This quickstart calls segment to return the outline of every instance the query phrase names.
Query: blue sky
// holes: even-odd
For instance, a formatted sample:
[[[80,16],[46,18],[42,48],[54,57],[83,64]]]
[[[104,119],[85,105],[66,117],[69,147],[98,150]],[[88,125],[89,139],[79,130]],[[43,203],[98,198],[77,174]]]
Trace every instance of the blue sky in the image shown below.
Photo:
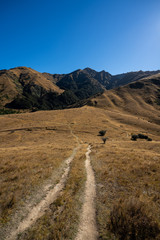
[[[68,73],[80,68],[90,67],[98,71],[104,70],[114,74],[132,71],[145,70],[155,70],[160,69],[160,0],[56,0],[23,0],[0,0],[0,69],[7,69],[18,66],[27,66],[41,72],[60,73]]]

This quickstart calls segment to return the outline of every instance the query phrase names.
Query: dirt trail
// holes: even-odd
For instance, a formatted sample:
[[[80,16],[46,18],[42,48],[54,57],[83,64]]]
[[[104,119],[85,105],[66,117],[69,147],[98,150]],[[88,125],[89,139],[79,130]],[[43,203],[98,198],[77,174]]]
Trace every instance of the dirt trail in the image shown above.
[[[80,221],[78,233],[75,239],[76,240],[96,240],[98,236],[98,231],[97,233],[95,210],[95,205],[94,201],[96,196],[96,189],[94,173],[91,165],[90,160],[91,146],[88,146],[86,154],[86,160],[85,165],[87,174],[87,178],[85,190],[85,196],[84,201],[81,218]]]
[[[80,147],[80,144],[74,149],[72,154],[69,158],[65,160],[65,166],[63,170],[64,172],[58,184],[57,184],[53,186],[51,182],[48,181],[48,184],[44,185],[43,190],[43,198],[37,203],[31,206],[25,206],[26,215],[22,214],[20,211],[15,214],[19,216],[17,217],[18,216],[13,216],[13,226],[11,222],[9,226],[1,231],[1,235],[4,239],[8,240],[12,240],[17,239],[18,234],[22,233],[33,224],[37,221],[36,220],[42,216],[48,208],[50,204],[54,202],[59,195],[62,190],[65,186],[66,181],[70,170],[70,163],[71,163]],[[36,200],[36,195],[35,198],[31,200],[35,203],[37,199]],[[72,131],[71,134],[73,135]],[[77,141],[78,143],[78,138]]]
[[[21,209],[17,211],[8,225],[8,226],[3,229],[1,229],[0,234],[4,240],[13,240],[17,239],[18,235],[22,233],[34,224],[45,212],[49,207],[49,205],[55,201],[65,186],[70,169],[70,165],[81,145],[78,137],[73,133],[70,127],[71,135],[76,138],[77,143],[77,147],[74,148],[72,153],[70,157],[64,161],[65,166],[60,170],[63,171],[62,176],[59,181],[55,186],[55,184],[53,176],[44,183],[41,189],[42,193],[38,193],[32,196],[31,202],[26,202],[25,206]],[[85,189],[84,203],[83,205],[82,214],[80,218],[80,222],[77,236],[75,240],[96,240],[98,235],[96,226],[95,209],[95,204],[94,202],[96,195],[95,177],[91,165],[90,160],[91,146],[89,145],[87,149],[85,165],[87,174],[87,179]]]

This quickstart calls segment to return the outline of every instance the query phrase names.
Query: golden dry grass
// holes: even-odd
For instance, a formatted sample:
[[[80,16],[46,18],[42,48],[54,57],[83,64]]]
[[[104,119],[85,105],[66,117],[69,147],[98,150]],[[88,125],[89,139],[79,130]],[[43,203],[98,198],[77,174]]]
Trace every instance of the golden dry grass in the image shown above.
[[[43,216],[37,221],[35,225],[31,227],[29,231],[25,233],[18,237],[18,239],[28,240],[30,239],[41,240],[46,239],[44,240],[55,239],[63,239],[65,240],[72,239],[75,237],[79,221],[79,218],[81,210],[81,206],[83,202],[83,196],[85,181],[86,180],[84,164],[85,159],[86,145],[83,145],[80,151],[76,156],[71,165],[71,169],[67,183],[65,188],[60,195],[53,204],[50,205],[50,207]]]
[[[51,176],[55,170],[55,175],[62,162],[72,153],[73,147],[77,144],[73,136],[72,136],[68,125],[62,122],[54,125],[53,127],[46,125],[48,127],[41,126],[41,120],[43,125],[44,124],[42,119],[37,119],[30,124],[30,120],[24,120],[23,127],[20,120],[14,121],[14,115],[13,119],[8,116],[5,121],[7,129],[3,128],[3,121],[5,117],[1,117],[2,125],[1,123],[0,142],[0,160],[1,166],[0,171],[1,179],[0,200],[1,220],[5,223],[12,212],[20,204],[22,204],[26,197],[39,187],[44,180]],[[26,119],[19,115],[17,117]],[[29,129],[25,127],[29,125]],[[15,124],[12,124],[12,120]]]
[[[160,200],[160,188],[159,184],[160,180],[160,149],[159,142],[147,142],[143,141],[131,142],[125,142],[117,141],[115,142],[109,141],[103,146],[95,146],[92,159],[93,161],[93,166],[96,174],[97,188],[97,220],[99,228],[100,239],[113,239],[107,230],[107,223],[109,220],[109,215],[111,210],[116,202],[120,199],[129,199],[129,197],[136,197],[145,202],[149,206],[153,205],[153,213],[160,223],[160,212],[159,208]]]
[[[7,199],[12,199],[13,195],[15,199],[14,205],[11,200],[7,209],[2,216],[4,221],[21,202],[20,200],[32,194],[32,190],[37,187],[55,171],[59,171],[59,167],[64,159],[71,154],[72,150],[76,145],[76,139],[70,134],[70,127],[79,138],[81,143],[86,144],[91,143],[93,152],[91,156],[97,184],[97,198],[96,202],[97,214],[97,222],[100,239],[114,239],[107,229],[107,224],[110,212],[114,205],[121,197],[126,199],[130,196],[136,197],[150,205],[153,210],[153,215],[160,221],[158,214],[160,215],[159,207],[160,201],[159,189],[160,175],[160,141],[159,137],[160,127],[154,120],[154,116],[148,111],[148,117],[137,114],[133,115],[126,111],[118,108],[108,109],[90,107],[86,106],[84,108],[53,111],[44,111],[33,113],[18,114],[5,116],[0,116],[0,133],[1,169],[1,201],[3,210]],[[26,235],[26,239],[49,239],[50,235],[54,239],[58,239],[62,236],[67,239],[73,239],[76,229],[73,221],[78,218],[78,213],[73,210],[74,206],[78,207],[82,199],[78,200],[80,196],[83,197],[83,187],[85,179],[85,175],[83,171],[84,157],[84,148],[79,154],[73,163],[66,187],[61,197],[52,205],[50,210],[36,223]],[[136,142],[130,141],[131,133],[142,133],[146,134],[154,140],[151,143],[144,140],[139,140]],[[107,130],[106,135],[108,139],[104,145],[98,133],[101,130]],[[63,206],[63,211],[59,208],[59,204]],[[51,217],[56,216],[56,220]],[[70,218],[72,222],[68,222]]]

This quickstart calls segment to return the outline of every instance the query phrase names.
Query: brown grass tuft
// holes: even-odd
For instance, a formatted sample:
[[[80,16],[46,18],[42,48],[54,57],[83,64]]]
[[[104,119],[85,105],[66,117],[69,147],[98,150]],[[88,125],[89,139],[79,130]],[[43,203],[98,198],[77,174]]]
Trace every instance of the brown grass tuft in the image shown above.
[[[137,198],[131,198],[129,199],[121,199],[118,203],[113,206],[113,208],[110,213],[110,217],[108,223],[108,229],[117,236],[119,240],[135,240],[156,239],[160,232],[160,229],[157,222],[152,214],[151,208],[149,211],[149,207],[145,205],[145,203],[141,201]]]

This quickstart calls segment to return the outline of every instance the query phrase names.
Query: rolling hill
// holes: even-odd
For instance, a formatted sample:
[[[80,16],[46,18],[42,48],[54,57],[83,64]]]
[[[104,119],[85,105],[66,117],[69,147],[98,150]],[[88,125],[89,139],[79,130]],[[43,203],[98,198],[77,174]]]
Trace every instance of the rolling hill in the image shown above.
[[[32,100],[32,99],[41,98],[47,93],[52,92],[58,95],[62,93],[63,92],[60,88],[50,81],[45,78],[42,74],[32,69],[24,67],[18,67],[13,69],[7,70],[1,70],[0,73],[0,96],[1,98],[0,105],[3,106],[12,102],[13,100],[13,107],[14,109],[14,104],[17,100],[17,106],[15,107],[20,108],[22,105],[22,108],[29,108],[31,104]],[[19,104],[18,106],[18,102],[19,100]],[[11,106],[12,108],[12,103]]]
[[[97,107],[110,110],[111,111],[115,111],[126,112],[131,114],[141,116],[150,119],[152,115],[152,121],[160,125],[160,75],[159,73],[142,79],[138,81],[132,82],[124,86],[118,87],[118,88],[107,91],[105,91],[102,95],[92,99],[92,104],[94,105],[96,101],[96,103]]]

